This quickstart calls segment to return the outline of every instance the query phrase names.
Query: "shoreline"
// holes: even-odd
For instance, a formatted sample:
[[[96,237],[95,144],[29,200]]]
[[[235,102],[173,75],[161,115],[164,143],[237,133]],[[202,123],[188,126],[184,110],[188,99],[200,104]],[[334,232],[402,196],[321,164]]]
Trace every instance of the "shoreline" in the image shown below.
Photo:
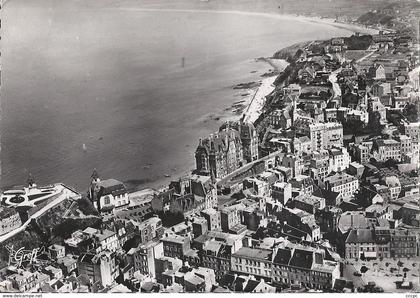
[[[115,10],[115,9],[124,11],[163,12],[197,13],[206,13],[227,14],[231,14],[251,16],[271,18],[277,19],[292,20],[301,22],[312,23],[327,25],[346,30],[350,31],[355,33],[358,32],[365,34],[377,34],[380,30],[375,28],[369,27],[365,27],[359,24],[355,24],[340,22],[335,21],[334,19],[319,17],[310,17],[301,15],[289,14],[280,14],[260,12],[253,12],[237,10],[199,9],[155,8],[129,7],[118,7],[116,8],[105,8],[105,10]]]
[[[210,115],[208,119],[220,122],[233,121],[237,121],[243,117],[251,117],[252,120],[255,116],[251,116],[251,114],[259,113],[261,108],[260,105],[265,103],[265,97],[271,93],[274,89],[274,86],[270,87],[274,82],[280,73],[286,68],[289,63],[283,59],[260,57],[254,59],[254,63],[262,63],[270,69],[260,75],[260,80],[256,81],[252,81],[245,83],[239,83],[231,88],[238,92],[233,96],[237,98],[230,106],[226,107],[220,115]],[[254,72],[260,72],[263,67],[262,66],[259,70]]]
[[[252,12],[233,10],[224,10],[180,9],[154,8],[118,7],[113,8],[104,8],[104,10],[144,11],[180,12],[195,13],[209,13],[232,14],[270,18],[275,19],[293,20],[301,22],[322,24],[347,30],[351,32],[367,32],[370,30],[377,31],[377,30],[363,27],[351,24],[337,23],[330,19],[315,17],[310,17],[295,15],[282,14],[258,12]],[[247,112],[252,113],[258,112],[259,107],[256,103],[264,99],[272,90],[268,92],[271,83],[265,84],[263,82],[268,82],[273,79],[277,78],[278,74],[273,73],[273,75],[267,74],[265,77],[261,76],[261,85],[239,90],[242,94],[249,93],[245,96],[235,97],[231,98],[232,105],[239,104],[243,105],[242,112],[238,110],[235,114],[230,111],[224,110],[221,116],[217,115],[214,119],[210,118],[211,121],[223,121],[236,120]],[[165,181],[174,179],[180,175],[175,175],[170,178],[163,178],[164,173],[161,173],[162,178],[157,178],[155,182],[147,183],[133,183],[135,189],[141,189],[145,187],[161,188],[162,185],[166,185]],[[285,68],[281,69],[273,62],[280,61],[282,59],[260,58],[254,58],[255,61],[263,61],[280,72]],[[259,95],[259,99],[255,102],[253,100],[254,94],[256,95],[263,85],[267,88],[266,92],[260,91],[265,96]],[[191,172],[191,169],[186,169],[182,172],[186,175]]]
[[[229,88],[238,92],[232,97],[233,101],[231,105],[223,108],[219,114],[208,114],[205,121],[214,121],[219,123],[219,124],[230,121],[237,121],[243,117],[248,112],[252,120],[260,112],[265,102],[265,97],[271,93],[275,88],[272,84],[274,83],[279,73],[285,69],[289,63],[283,59],[261,57],[253,59],[252,63],[260,64],[264,64],[264,66],[260,66],[254,71],[260,73],[260,80],[244,83],[240,83]],[[190,169],[184,169],[181,174],[162,178],[146,186],[143,184],[133,186],[133,191],[138,191],[144,189],[152,189],[158,191],[168,186],[168,183],[174,179],[180,178],[191,174],[192,170]],[[263,69],[267,69],[267,68],[272,70],[273,75],[265,75]],[[238,86],[242,85],[246,86],[250,83],[250,87],[239,88]]]

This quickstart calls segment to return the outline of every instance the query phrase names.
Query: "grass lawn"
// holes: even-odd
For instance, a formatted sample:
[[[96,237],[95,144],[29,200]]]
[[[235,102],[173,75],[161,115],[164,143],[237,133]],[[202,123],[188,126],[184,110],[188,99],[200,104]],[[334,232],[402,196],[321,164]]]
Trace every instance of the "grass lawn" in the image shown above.
[[[393,259],[391,258],[380,261],[379,259],[375,260],[363,261],[360,260],[356,261],[350,261],[359,272],[362,266],[366,266],[369,270],[362,275],[363,280],[367,283],[373,281],[379,286],[383,288],[385,292],[405,292],[408,290],[397,289],[395,282],[398,281],[402,281],[404,276],[404,268],[407,268],[407,274],[404,281],[411,281],[413,284],[413,291],[420,291],[420,257],[408,259],[407,258]],[[403,263],[399,271],[400,276],[397,276],[399,266],[397,265],[400,260]]]

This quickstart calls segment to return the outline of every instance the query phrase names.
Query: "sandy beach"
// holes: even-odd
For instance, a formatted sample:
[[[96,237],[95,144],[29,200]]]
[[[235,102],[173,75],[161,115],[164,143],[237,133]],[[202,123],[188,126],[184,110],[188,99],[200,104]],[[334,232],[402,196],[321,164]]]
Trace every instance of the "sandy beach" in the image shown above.
[[[206,13],[227,14],[231,14],[251,16],[257,16],[269,18],[287,20],[328,25],[347,30],[354,32],[358,32],[364,34],[376,34],[380,31],[374,28],[366,27],[356,24],[352,24],[340,22],[336,22],[334,19],[317,17],[311,17],[296,15],[285,14],[281,14],[258,12],[252,12],[233,10],[215,10],[193,9],[180,9],[152,8],[130,7],[121,7],[117,9],[129,11],[145,11],[154,12],[158,11],[191,13]]]
[[[261,114],[266,101],[266,96],[270,94],[275,88],[273,84],[277,76],[273,76],[271,77],[265,78],[262,82],[261,86],[256,90],[251,99],[250,103],[244,113],[243,118],[244,122],[250,123],[254,123],[258,118]]]
[[[93,168],[97,168],[102,177],[119,179],[134,187],[154,187],[164,184],[194,168],[194,153],[197,140],[218,129],[221,123],[231,117],[238,119],[249,104],[258,86],[263,85],[250,109],[258,112],[262,99],[274,88],[262,82],[276,75],[284,62],[258,57],[269,57],[282,48],[308,40],[352,35],[352,31],[316,23],[311,24],[307,20],[268,13],[208,10],[168,9],[170,5],[143,9],[145,2],[114,3],[92,2],[84,6],[77,0],[44,2],[40,0],[19,0],[8,2],[4,11],[4,23],[14,24],[3,29],[4,42],[2,48],[4,79],[2,86],[2,186],[22,183],[30,171],[42,185],[60,181],[80,189],[86,189]],[[243,84],[241,88],[233,89],[239,84]]]
[[[271,93],[274,89],[273,83],[280,72],[287,68],[288,62],[282,59],[264,58],[255,58],[255,64],[264,63],[265,67],[260,65],[255,72],[260,73],[261,80],[238,84],[232,88],[237,90],[237,92],[234,96],[238,99],[230,106],[224,109],[225,113],[218,115],[210,115],[210,119],[219,121],[221,123],[228,121],[236,121],[242,118],[246,121],[254,122],[262,112],[262,109],[265,103],[265,97]],[[268,71],[264,71],[268,65]]]

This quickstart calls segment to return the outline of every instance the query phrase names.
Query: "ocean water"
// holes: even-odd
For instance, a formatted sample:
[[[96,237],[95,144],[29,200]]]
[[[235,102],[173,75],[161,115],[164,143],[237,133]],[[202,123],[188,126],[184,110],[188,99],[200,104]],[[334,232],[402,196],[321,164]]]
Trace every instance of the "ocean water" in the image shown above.
[[[117,8],[93,8],[75,0],[64,1],[10,0],[3,8],[2,24],[1,157],[2,176],[0,186],[24,184],[30,171],[39,184],[63,182],[84,191],[87,187],[94,167],[103,178],[115,178],[139,187],[156,187],[194,168],[194,151],[200,137],[205,136],[218,128],[220,121],[210,119],[212,115],[223,115],[226,107],[241,99],[232,88],[235,84],[257,80],[270,67],[260,62],[255,62],[254,58],[271,55],[279,49],[300,41],[350,35],[349,31],[326,25],[249,14],[187,11],[145,10],[131,7]]]

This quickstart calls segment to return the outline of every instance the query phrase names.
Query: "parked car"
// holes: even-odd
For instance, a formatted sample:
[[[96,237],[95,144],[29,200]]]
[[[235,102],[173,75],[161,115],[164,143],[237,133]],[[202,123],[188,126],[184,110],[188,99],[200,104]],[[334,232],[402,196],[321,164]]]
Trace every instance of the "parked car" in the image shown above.
[[[354,272],[353,274],[354,276],[358,276],[358,277],[362,276],[362,274],[358,272]]]
[[[397,282],[397,288],[404,289],[411,289],[413,288],[413,284],[410,280],[410,282]]]

